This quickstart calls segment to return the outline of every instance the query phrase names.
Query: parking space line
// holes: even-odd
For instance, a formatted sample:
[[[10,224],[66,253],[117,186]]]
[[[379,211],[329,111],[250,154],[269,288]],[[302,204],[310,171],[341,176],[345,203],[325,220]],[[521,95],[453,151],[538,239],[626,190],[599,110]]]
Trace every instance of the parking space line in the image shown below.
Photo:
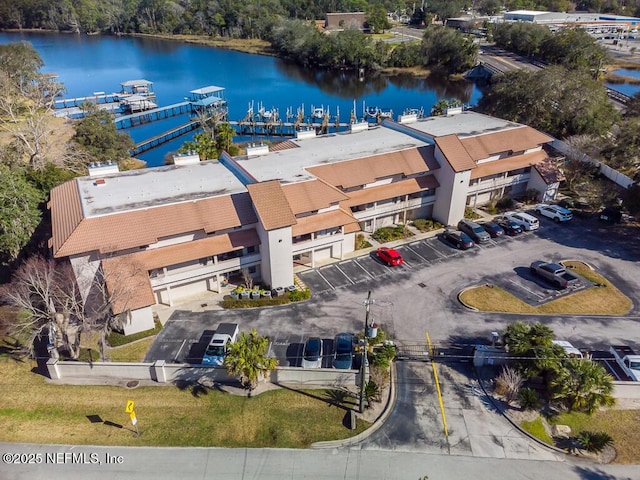
[[[621,379],[620,377],[614,368],[610,365],[609,360],[605,359],[604,358],[604,362],[608,367],[609,373],[611,373],[615,376],[617,381],[623,381],[622,377]]]
[[[368,275],[373,279],[375,278],[370,272],[361,265],[359,263],[356,258],[355,260],[354,258],[354,263],[355,263]]]
[[[521,284],[513,280],[509,279],[509,281],[518,287],[519,287],[540,298],[544,298],[544,295],[537,293],[533,291]]]
[[[335,264],[336,268],[343,274],[352,285],[356,283],[340,268],[339,264]]]
[[[320,271],[320,269],[316,269],[316,271],[321,278],[327,283],[332,290],[335,290],[335,287],[324,277]]]
[[[432,249],[436,254],[440,256],[440,258],[446,258],[448,257],[429,244],[429,242],[425,242],[425,245]]]
[[[417,252],[414,249],[410,248],[410,245],[406,245],[407,249],[411,250],[416,256],[420,258],[426,262],[428,262],[428,260],[423,257]],[[417,242],[413,243],[415,244],[419,243]]]

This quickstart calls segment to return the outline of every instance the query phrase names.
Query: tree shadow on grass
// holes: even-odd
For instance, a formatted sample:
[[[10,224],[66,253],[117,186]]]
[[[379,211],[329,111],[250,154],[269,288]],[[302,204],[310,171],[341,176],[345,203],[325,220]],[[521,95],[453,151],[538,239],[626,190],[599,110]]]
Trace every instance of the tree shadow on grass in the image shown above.
[[[328,390],[324,396],[317,395],[281,384],[277,384],[279,387],[289,391],[301,394],[310,398],[324,402],[329,406],[333,406],[347,411],[352,408],[346,404],[349,398],[354,399],[353,394],[347,390],[343,389],[334,389]],[[351,407],[356,405],[355,399],[351,402]]]

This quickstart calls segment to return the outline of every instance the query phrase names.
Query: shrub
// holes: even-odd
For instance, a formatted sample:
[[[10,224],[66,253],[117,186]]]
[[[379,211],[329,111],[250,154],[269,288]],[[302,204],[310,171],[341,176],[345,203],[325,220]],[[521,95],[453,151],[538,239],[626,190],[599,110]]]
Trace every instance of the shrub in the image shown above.
[[[532,203],[536,202],[539,196],[539,192],[537,190],[533,189],[528,189],[524,194],[522,197],[522,201],[525,203]]]
[[[303,290],[297,290],[289,292],[288,292],[286,296],[288,297],[290,301],[294,302],[307,300],[311,298],[311,292],[308,288]]]
[[[377,385],[375,381],[371,380],[365,385],[365,389],[364,393],[368,404],[374,402],[381,402],[381,388]]]
[[[370,355],[370,360],[372,365],[383,368],[388,368],[391,362],[395,357],[396,353],[396,349],[394,345],[387,344],[373,350]]]
[[[404,225],[399,225],[394,227],[383,227],[377,230],[372,236],[377,242],[384,243],[404,238],[414,235],[409,231],[408,231]]]
[[[528,388],[521,388],[518,395],[519,402],[523,410],[536,410],[539,404],[539,399],[537,393],[534,389]]]
[[[497,200],[495,204],[495,208],[498,210],[507,210],[513,207],[514,203],[513,199],[509,196],[504,196]]]
[[[473,220],[480,218],[481,218],[481,216],[475,212],[473,208],[469,207],[465,208],[464,216],[466,219]]]
[[[575,437],[581,449],[594,453],[600,453],[604,448],[613,444],[613,438],[605,432],[600,432],[582,431]]]
[[[372,247],[372,244],[366,240],[365,236],[363,234],[359,234],[356,236],[355,243],[355,249],[358,250]]]
[[[116,331],[112,331],[107,338],[108,345],[112,347],[121,346],[143,338],[158,334],[162,330],[162,325],[159,321],[155,321],[155,325],[153,329],[151,329],[133,334],[129,335],[125,335]]]
[[[515,399],[520,388],[524,380],[521,374],[517,371],[507,366],[505,366],[500,374],[496,379],[496,383],[495,390],[497,394],[504,395],[507,403],[508,404],[512,403]]]
[[[288,296],[281,296],[281,297],[250,299],[235,299],[231,297],[225,297],[220,304],[222,308],[226,309],[249,308],[268,306],[282,305],[287,304],[291,301]]]
[[[423,233],[426,232],[442,228],[445,226],[437,221],[432,219],[426,218],[421,218],[415,220],[412,222],[413,226]]]

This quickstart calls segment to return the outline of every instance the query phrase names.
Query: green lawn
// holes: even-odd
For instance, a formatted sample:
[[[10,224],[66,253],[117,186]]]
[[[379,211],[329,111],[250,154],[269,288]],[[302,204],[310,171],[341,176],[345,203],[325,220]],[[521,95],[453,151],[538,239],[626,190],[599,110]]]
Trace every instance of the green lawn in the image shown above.
[[[539,417],[534,420],[522,422],[520,425],[521,428],[533,436],[537,438],[543,442],[550,445],[554,444],[552,437],[548,434],[544,427],[543,421],[541,417]]]
[[[629,312],[632,307],[632,302],[610,282],[607,279],[580,262],[565,262],[566,266],[576,273],[595,283],[602,284],[603,286],[591,288],[571,294],[536,307],[527,304],[513,295],[494,285],[484,285],[469,289],[460,294],[460,300],[465,304],[483,311],[534,314],[578,314],[601,315],[623,315]]]
[[[201,388],[189,388],[181,389],[171,386],[140,387],[132,390],[108,386],[74,386],[50,384],[41,376],[31,372],[36,362],[29,360],[17,361],[5,353],[0,358],[0,375],[3,393],[0,400],[0,441],[46,443],[56,444],[156,446],[200,446],[306,448],[313,442],[346,438],[361,432],[369,426],[359,421],[357,430],[351,431],[342,425],[346,410],[329,404],[327,392],[322,390],[299,392],[281,389],[266,392],[252,398],[237,396],[214,390]],[[124,410],[127,400],[135,401],[139,428],[144,432],[140,437],[134,437],[128,415]],[[101,421],[92,423],[89,416],[98,416]],[[114,427],[102,421],[113,422]]]
[[[554,424],[569,425],[572,430],[572,435],[576,435],[582,431],[603,431],[607,433],[613,438],[617,456],[615,462],[625,464],[636,463],[640,462],[640,437],[638,433],[638,425],[640,425],[640,410],[606,410],[594,414],[590,416],[582,413],[565,413],[551,419]]]

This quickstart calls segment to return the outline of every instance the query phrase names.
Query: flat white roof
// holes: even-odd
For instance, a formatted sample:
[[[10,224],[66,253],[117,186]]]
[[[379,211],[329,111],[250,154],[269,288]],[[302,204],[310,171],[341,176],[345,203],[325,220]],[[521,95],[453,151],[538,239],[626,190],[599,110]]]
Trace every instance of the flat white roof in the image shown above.
[[[249,158],[236,158],[237,163],[259,181],[279,180],[283,183],[292,183],[316,178],[305,170],[306,167],[357,159],[396,151],[425,146],[430,144],[407,135],[384,127],[379,126],[357,133],[344,133],[327,135],[306,139],[296,139],[290,140],[300,147],[277,151],[261,156]]]
[[[433,137],[437,137],[455,134],[460,137],[464,137],[496,132],[513,128],[521,127],[521,124],[516,123],[470,111],[464,111],[464,112],[447,116],[441,116],[427,117],[416,122],[407,124],[407,127],[423,132]]]
[[[205,161],[197,164],[182,166],[169,166],[148,168],[92,177],[82,177],[77,179],[82,207],[85,217],[90,217],[141,209],[243,192],[247,191],[244,185],[227,169],[216,161]]]
[[[207,86],[198,89],[192,90],[188,93],[190,93],[198,95],[202,95],[211,93],[215,93],[226,89],[224,87],[212,86]]]
[[[505,15],[509,14],[520,15],[540,15],[549,13],[551,12],[543,11],[522,10],[514,10],[516,11],[511,11],[505,12]]]
[[[153,82],[144,79],[140,79],[138,80],[129,80],[121,83],[121,86],[127,86],[146,85],[151,85]]]

